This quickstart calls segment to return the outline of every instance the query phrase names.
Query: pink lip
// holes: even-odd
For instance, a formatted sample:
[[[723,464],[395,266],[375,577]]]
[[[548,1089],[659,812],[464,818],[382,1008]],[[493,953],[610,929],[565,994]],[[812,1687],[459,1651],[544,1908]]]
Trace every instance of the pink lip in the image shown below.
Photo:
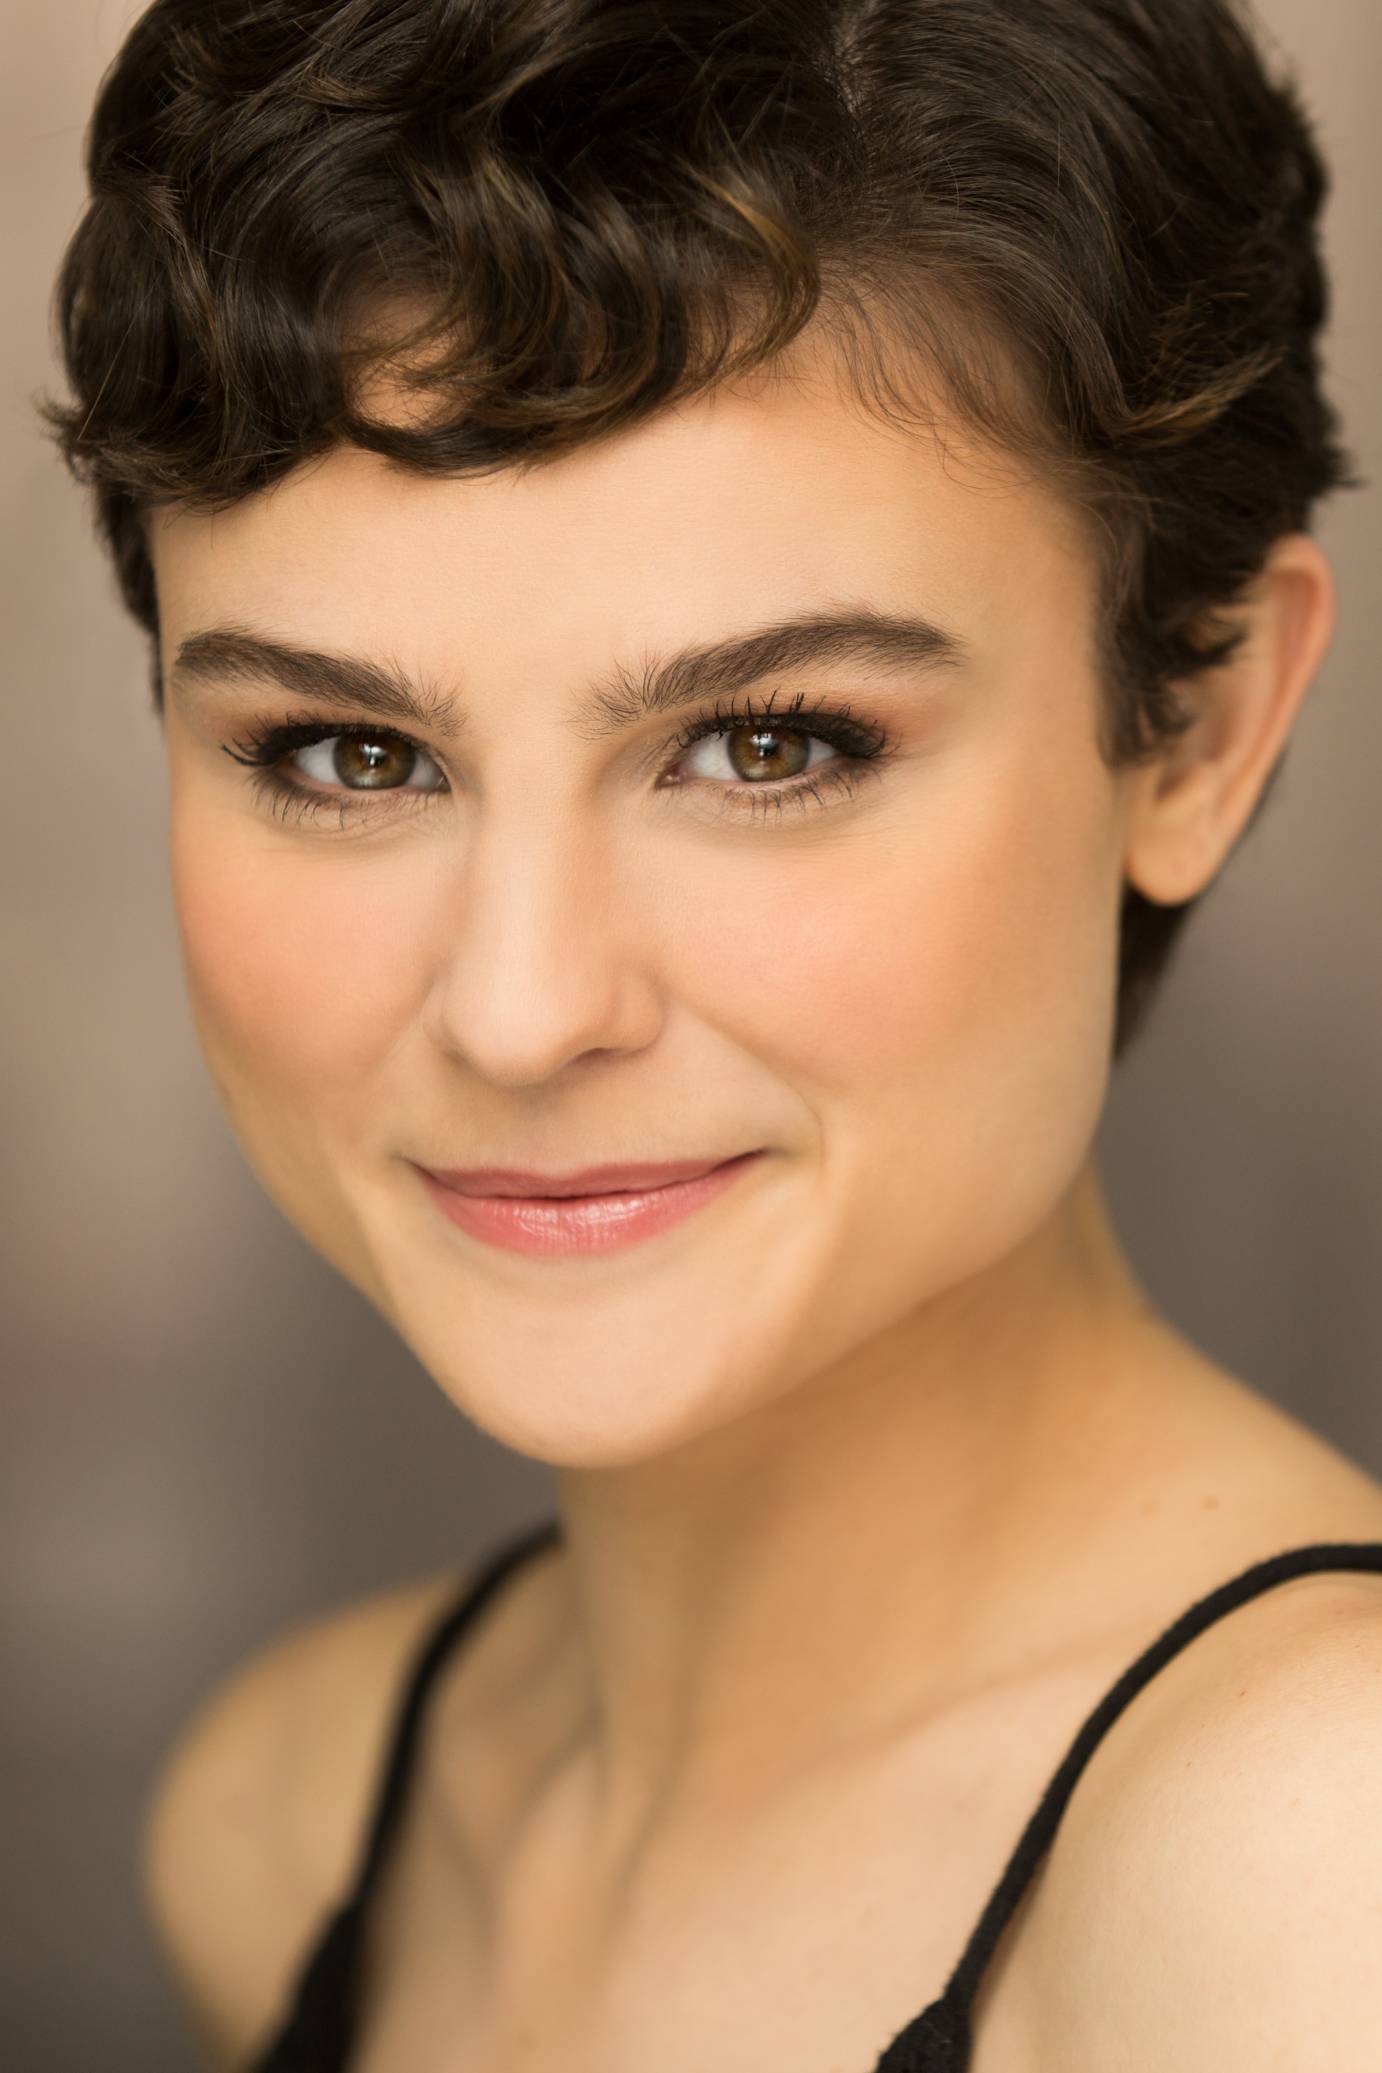
[[[704,1159],[660,1164],[608,1164],[579,1169],[564,1175],[515,1168],[427,1169],[442,1185],[468,1196],[510,1196],[532,1198],[587,1196],[605,1192],[651,1189],[699,1177],[725,1161],[712,1157]]]
[[[472,1170],[456,1177],[466,1182],[465,1192],[457,1188],[448,1174],[417,1168],[432,1198],[448,1220],[471,1235],[509,1250],[531,1255],[565,1255],[603,1251],[634,1243],[679,1221],[720,1194],[763,1153],[759,1149],[708,1167],[695,1161],[662,1168],[596,1168],[581,1176],[566,1176],[565,1185],[591,1176],[603,1183],[603,1191],[557,1195],[511,1193],[513,1185],[528,1178],[509,1169],[493,1172],[493,1179],[505,1183],[505,1192],[473,1192],[484,1175]],[[609,1186],[609,1175],[650,1174],[670,1177],[617,1190]]]

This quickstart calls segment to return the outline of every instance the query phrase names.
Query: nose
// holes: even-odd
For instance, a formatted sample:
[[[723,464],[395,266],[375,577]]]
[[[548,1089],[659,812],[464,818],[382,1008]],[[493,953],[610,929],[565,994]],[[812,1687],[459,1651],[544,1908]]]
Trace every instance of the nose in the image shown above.
[[[431,1041],[489,1082],[514,1088],[547,1082],[568,1063],[592,1053],[636,1051],[654,1040],[662,1021],[662,988],[646,873],[640,885],[633,861],[585,826],[548,814],[540,827],[530,808],[472,828],[448,880],[428,1011]]]

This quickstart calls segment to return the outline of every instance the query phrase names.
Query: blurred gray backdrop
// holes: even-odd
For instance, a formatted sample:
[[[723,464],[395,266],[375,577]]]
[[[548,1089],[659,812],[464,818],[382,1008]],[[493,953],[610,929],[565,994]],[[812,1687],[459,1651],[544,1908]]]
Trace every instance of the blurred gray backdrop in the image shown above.
[[[259,1191],[230,1137],[197,1054],[183,997],[166,875],[162,751],[146,695],[146,653],[92,541],[85,503],[34,426],[32,398],[56,378],[47,315],[53,271],[82,206],[81,135],[98,79],[140,8],[136,0],[7,0],[0,21],[0,183],[6,280],[0,349],[4,628],[3,1013],[3,1288],[0,1292],[0,1582],[4,1691],[0,1720],[0,1990],[5,2065],[23,2073],[191,2073],[195,2059],[137,1898],[134,1852],[142,1804],[166,1744],[212,1682],[285,1623],[385,1583],[465,1561],[551,1503],[549,1475],[468,1428],[369,1308],[312,1254]],[[1132,1256],[1159,1301],[1199,1343],[1382,1473],[1382,818],[1381,814],[1382,486],[1342,495],[1319,528],[1341,580],[1341,631],[1305,712],[1272,805],[1193,923],[1151,1029],[1117,1079],[1100,1138],[1113,1205]],[[1326,228],[1336,298],[1328,365],[1353,449],[1370,484],[1382,475],[1382,281],[1376,211],[1382,184],[1382,11],[1373,0],[1261,0],[1260,20],[1301,70],[1336,182]]]

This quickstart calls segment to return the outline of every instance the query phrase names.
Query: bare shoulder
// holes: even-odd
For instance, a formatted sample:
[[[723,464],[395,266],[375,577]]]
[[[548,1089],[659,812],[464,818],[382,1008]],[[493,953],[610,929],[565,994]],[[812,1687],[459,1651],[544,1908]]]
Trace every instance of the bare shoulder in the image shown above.
[[[163,1759],[146,1805],[141,1842],[141,1873],[146,1905],[198,2035],[213,2065],[238,2067],[275,2023],[309,1941],[351,1874],[403,1678],[422,1637],[465,1581],[450,1571],[379,1591],[284,1630],[221,1679],[198,1706]]]
[[[1284,1581],[1206,1629],[1157,1675],[1109,1732],[1076,1790],[1037,1888],[1026,1930],[1031,2064],[1089,2073],[1116,2063],[1130,2072],[1243,2073],[1269,2065],[1285,2073],[1361,2073],[1382,2063],[1382,2007],[1375,1990],[1382,1963],[1382,1573],[1323,1571]]]

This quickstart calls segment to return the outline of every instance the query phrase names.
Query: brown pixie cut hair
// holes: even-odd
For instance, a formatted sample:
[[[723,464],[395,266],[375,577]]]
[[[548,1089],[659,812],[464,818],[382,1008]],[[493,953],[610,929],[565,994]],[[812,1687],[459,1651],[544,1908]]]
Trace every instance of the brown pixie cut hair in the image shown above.
[[[907,364],[935,378],[962,422],[1031,466],[1087,517],[1097,576],[1102,755],[1111,767],[1156,756],[1195,716],[1185,688],[1232,656],[1243,636],[1219,615],[1258,575],[1274,538],[1306,526],[1318,497],[1359,485],[1321,386],[1317,339],[1329,303],[1316,227],[1328,180],[1294,78],[1272,79],[1249,22],[1232,0],[154,0],[102,82],[87,142],[91,201],[65,255],[55,307],[73,402],[40,406],[73,472],[89,486],[127,606],[158,646],[157,601],[143,518],[161,503],[221,509],[342,441],[415,469],[456,476],[532,466],[773,359],[813,317],[837,340],[860,397],[900,422],[923,408],[898,379]],[[1123,894],[1114,1059],[1135,1036],[1191,906],[1154,904],[1129,884]],[[419,400],[399,421],[369,413],[381,370]]]

